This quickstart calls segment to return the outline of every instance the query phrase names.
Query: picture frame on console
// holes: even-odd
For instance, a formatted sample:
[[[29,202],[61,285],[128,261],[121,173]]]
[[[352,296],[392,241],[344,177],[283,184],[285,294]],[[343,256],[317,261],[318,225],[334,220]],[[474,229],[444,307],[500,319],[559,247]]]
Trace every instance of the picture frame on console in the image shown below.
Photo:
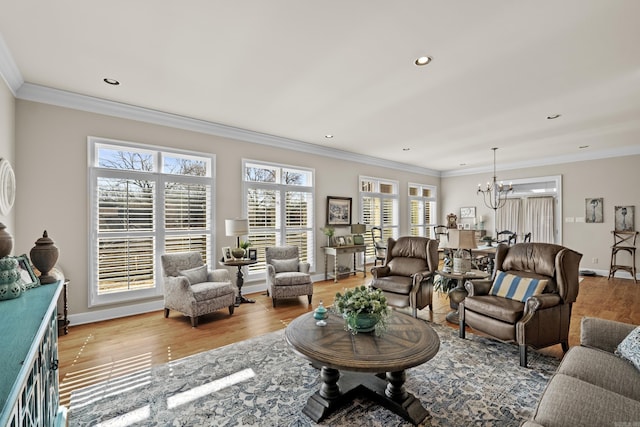
[[[20,278],[22,283],[25,287],[27,289],[33,288],[39,286],[40,284],[39,280],[32,268],[29,259],[26,254],[21,255],[14,258],[18,261],[18,266],[20,273]]]
[[[341,197],[327,196],[327,225],[351,225],[352,209],[352,198],[346,197]]]
[[[248,251],[248,258],[251,260],[257,260],[257,249],[253,248],[249,248]]]

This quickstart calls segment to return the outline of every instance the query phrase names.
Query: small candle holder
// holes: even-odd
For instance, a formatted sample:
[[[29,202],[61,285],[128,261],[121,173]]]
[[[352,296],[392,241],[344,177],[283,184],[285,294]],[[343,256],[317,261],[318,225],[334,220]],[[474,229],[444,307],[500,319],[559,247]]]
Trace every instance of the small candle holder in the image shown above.
[[[325,319],[328,317],[328,312],[326,308],[324,306],[322,301],[321,299],[318,306],[314,312],[313,318],[317,320],[316,325],[322,327],[327,325],[327,323]]]

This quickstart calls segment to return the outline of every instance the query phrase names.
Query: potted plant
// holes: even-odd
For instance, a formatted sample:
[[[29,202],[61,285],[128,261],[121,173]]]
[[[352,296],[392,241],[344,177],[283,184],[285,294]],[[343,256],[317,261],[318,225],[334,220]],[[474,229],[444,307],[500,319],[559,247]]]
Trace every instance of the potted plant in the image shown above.
[[[328,225],[320,229],[327,237],[327,246],[331,246],[331,239],[335,232],[335,228],[331,226]]]
[[[362,285],[362,286],[336,293],[333,307],[333,311],[345,319],[345,329],[350,331],[354,334],[361,332],[370,332],[375,330],[376,334],[379,335],[386,329],[388,320],[391,314],[391,310],[388,305],[386,298],[381,290]]]

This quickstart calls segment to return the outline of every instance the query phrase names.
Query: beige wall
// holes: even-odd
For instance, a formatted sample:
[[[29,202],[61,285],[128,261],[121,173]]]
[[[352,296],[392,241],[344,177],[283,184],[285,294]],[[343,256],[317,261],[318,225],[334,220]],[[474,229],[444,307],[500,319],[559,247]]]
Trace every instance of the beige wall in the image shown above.
[[[14,152],[15,142],[15,100],[13,95],[4,81],[0,77],[0,158],[5,158],[9,160],[14,169],[14,173],[19,173],[15,164],[15,156]],[[0,222],[7,226],[7,231],[16,237],[15,222],[15,207],[6,215],[0,215]],[[19,180],[16,185],[19,186]]]
[[[224,231],[224,219],[238,216],[242,213],[241,174],[241,160],[246,158],[314,168],[316,172],[316,213],[318,227],[324,224],[326,195],[354,197],[354,220],[358,217],[358,175],[366,175],[400,181],[400,196],[401,234],[407,234],[407,181],[439,186],[441,223],[448,212],[458,213],[461,206],[476,206],[479,214],[488,218],[487,229],[493,229],[491,212],[476,194],[477,184],[490,178],[490,173],[469,176],[439,178],[245,142],[193,132],[21,100],[15,101],[6,87],[2,86],[0,99],[0,154],[13,158],[18,190],[14,211],[19,213],[11,230],[16,239],[14,254],[27,253],[46,229],[62,252],[58,263],[72,282],[70,290],[70,313],[78,318],[88,319],[98,311],[115,307],[88,307],[88,240],[87,136],[96,136],[159,146],[176,147],[215,154],[217,158],[217,188],[216,229]],[[584,198],[604,197],[604,224],[563,223],[563,244],[585,254],[581,267],[607,272],[613,224],[613,208],[617,205],[634,205],[640,210],[640,192],[634,187],[640,180],[640,155],[620,158],[607,159],[498,172],[500,180],[558,175],[563,177],[563,217],[584,217]],[[315,271],[322,272],[324,267],[320,250],[325,238],[319,233]],[[216,248],[233,244],[221,231],[216,238]],[[12,152],[15,128],[15,156]],[[9,225],[13,218],[5,218]]]
[[[640,181],[640,155],[586,161],[515,170],[498,171],[498,179],[506,182],[521,178],[561,175],[563,184],[562,193],[562,218],[585,217],[585,198],[602,197],[604,200],[604,223],[562,222],[562,244],[583,254],[581,268],[594,270],[606,275],[609,267],[610,247],[613,242],[611,232],[614,228],[614,207],[622,205],[636,206],[636,217],[640,214],[640,191],[637,186]],[[493,230],[493,211],[485,207],[481,198],[476,193],[478,183],[491,180],[491,172],[485,174],[443,178],[441,192],[441,212],[445,215],[450,212],[458,214],[461,206],[476,206],[479,213],[489,219],[486,225],[487,230]],[[635,228],[640,227],[640,222],[635,218]],[[626,260],[622,254],[619,260]],[[619,277],[625,277],[622,272]],[[597,258],[597,263],[592,262]]]
[[[439,178],[303,153],[134,121],[58,107],[18,99],[16,110],[17,160],[21,173],[19,177],[22,196],[16,208],[19,213],[17,249],[20,253],[28,252],[45,228],[60,250],[59,265],[71,280],[70,293],[70,313],[76,315],[106,308],[88,308],[88,241],[87,136],[95,136],[146,144],[179,148],[215,154],[217,159],[216,229],[220,230],[215,243],[217,249],[232,244],[234,239],[224,236],[224,219],[236,217],[242,214],[241,163],[243,158],[314,168],[316,173],[316,214],[318,228],[324,224],[326,213],[326,199],[328,195],[353,198],[354,220],[358,219],[358,175],[366,175],[400,181],[400,207],[401,223],[407,226],[407,182],[439,185]],[[319,249],[326,241],[319,232],[315,271],[324,272],[324,262]]]

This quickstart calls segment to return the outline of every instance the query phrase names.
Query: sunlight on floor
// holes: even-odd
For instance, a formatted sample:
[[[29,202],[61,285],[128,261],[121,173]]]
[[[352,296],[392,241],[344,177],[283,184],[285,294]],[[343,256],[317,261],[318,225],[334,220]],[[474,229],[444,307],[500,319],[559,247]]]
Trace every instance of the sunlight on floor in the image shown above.
[[[220,379],[205,384],[167,398],[167,406],[169,410],[197,399],[202,396],[213,393],[227,387],[249,379],[255,376],[255,373],[252,369],[248,368]]]

